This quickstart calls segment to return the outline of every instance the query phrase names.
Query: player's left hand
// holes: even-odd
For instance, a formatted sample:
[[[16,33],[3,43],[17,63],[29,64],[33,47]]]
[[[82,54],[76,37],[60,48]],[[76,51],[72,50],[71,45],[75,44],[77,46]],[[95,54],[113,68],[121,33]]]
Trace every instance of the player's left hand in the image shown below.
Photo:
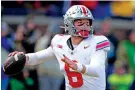
[[[63,55],[65,57],[62,59],[60,59],[68,65],[68,66],[74,70],[77,70],[77,64],[68,58],[67,56]]]

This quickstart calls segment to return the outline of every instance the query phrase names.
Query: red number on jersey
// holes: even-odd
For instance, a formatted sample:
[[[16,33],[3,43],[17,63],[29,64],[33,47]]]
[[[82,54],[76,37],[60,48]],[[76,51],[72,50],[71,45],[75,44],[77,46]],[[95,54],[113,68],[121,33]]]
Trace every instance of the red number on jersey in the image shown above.
[[[69,82],[70,85],[74,88],[78,88],[82,86],[83,85],[83,81],[82,74],[78,72],[68,70],[70,69],[68,65],[66,63],[65,65],[65,69]],[[76,78],[76,81],[73,81],[73,78]]]

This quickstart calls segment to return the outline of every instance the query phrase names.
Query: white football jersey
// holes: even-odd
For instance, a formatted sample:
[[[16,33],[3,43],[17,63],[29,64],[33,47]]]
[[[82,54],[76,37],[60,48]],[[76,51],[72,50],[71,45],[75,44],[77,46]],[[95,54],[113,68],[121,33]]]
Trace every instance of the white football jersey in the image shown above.
[[[91,60],[91,57],[95,51],[100,50],[107,50],[109,49],[108,44],[109,46],[107,38],[103,36],[91,36],[88,38],[84,40],[73,50],[71,50],[67,44],[67,40],[72,36],[69,35],[56,35],[52,41],[52,48],[55,55],[59,63],[60,67],[60,69],[64,74],[66,82],[66,85],[67,89],[71,90],[75,88],[81,90],[105,90],[105,63],[103,67],[104,68],[101,74],[102,74],[101,77],[94,77],[82,74],[78,72],[74,71],[71,69],[63,62],[60,60],[63,58],[63,54],[67,56],[70,60],[73,60],[84,65],[86,65],[90,64]]]
[[[28,54],[26,55],[28,55],[30,59],[28,63],[27,64],[29,65],[33,63],[34,64],[38,64],[43,62],[42,60],[40,61],[39,59],[47,58],[49,57],[56,56],[57,59],[59,63],[61,72],[64,74],[66,83],[66,90],[105,90],[105,62],[107,55],[107,51],[108,51],[110,47],[109,48],[109,43],[108,39],[104,36],[94,36],[96,35],[90,36],[91,37],[85,39],[77,46],[72,50],[70,49],[67,43],[67,40],[72,36],[68,35],[60,35],[58,34],[57,36],[56,34],[52,40],[51,45],[52,46],[47,49],[40,52],[37,52],[35,55],[37,59],[36,60],[32,60],[32,55]],[[96,73],[99,73],[99,76],[95,76],[91,74],[90,75],[86,74],[83,74],[79,72],[75,71],[70,68],[62,61],[61,60],[63,57],[64,59],[63,54],[69,58],[69,59],[84,65],[89,65],[93,62],[94,63],[99,63],[96,65],[99,65],[99,71]],[[92,58],[95,53],[96,52],[102,52],[106,53],[100,56],[104,58],[98,58],[98,54],[97,57],[97,61],[93,59]],[[96,71],[95,69],[94,71]]]

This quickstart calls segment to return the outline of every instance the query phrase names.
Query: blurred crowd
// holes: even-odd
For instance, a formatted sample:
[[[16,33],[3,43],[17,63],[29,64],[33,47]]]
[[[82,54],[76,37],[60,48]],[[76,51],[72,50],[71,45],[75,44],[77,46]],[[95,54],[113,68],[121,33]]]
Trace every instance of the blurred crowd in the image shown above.
[[[108,53],[108,58],[106,62],[106,90],[135,90],[135,29],[133,28],[129,29],[121,27],[116,27],[110,28],[111,26],[110,22],[108,18],[114,19],[127,20],[133,22],[135,18],[135,2],[129,1],[121,1],[117,2],[113,1],[61,1],[24,1],[2,1],[2,16],[8,15],[11,16],[19,15],[23,16],[27,15],[26,19],[23,23],[19,23],[15,25],[2,20],[1,25],[1,67],[9,54],[14,51],[22,51],[25,53],[30,53],[45,49],[50,45],[51,40],[54,35],[60,33],[64,33],[64,29],[57,29],[60,27],[54,26],[53,30],[50,30],[49,25],[44,24],[38,26],[33,20],[35,19],[34,15],[43,15],[52,17],[52,19],[56,17],[61,17],[71,5],[82,4],[86,6],[91,10],[94,17],[98,20],[102,20],[102,23],[100,27],[94,29],[96,35],[104,35],[110,40],[111,44],[111,49]],[[31,66],[25,67],[23,71],[17,75],[13,76],[8,76],[3,73],[3,70],[1,70],[1,79],[2,81],[1,86],[1,90],[64,90],[64,79],[60,72],[57,60],[51,60],[37,66]]]
[[[41,15],[39,14],[50,16],[59,17],[63,16],[68,8],[73,5],[79,4],[84,5],[89,8],[96,19],[104,19],[108,17],[113,17],[122,18],[133,19],[135,16],[134,12],[135,10],[135,2],[133,1],[86,1],[80,0],[76,1],[68,0],[70,1],[65,0],[59,1],[25,1],[19,0],[15,2],[11,1],[5,2],[7,1],[2,1],[2,15],[26,15],[30,13],[37,14]]]

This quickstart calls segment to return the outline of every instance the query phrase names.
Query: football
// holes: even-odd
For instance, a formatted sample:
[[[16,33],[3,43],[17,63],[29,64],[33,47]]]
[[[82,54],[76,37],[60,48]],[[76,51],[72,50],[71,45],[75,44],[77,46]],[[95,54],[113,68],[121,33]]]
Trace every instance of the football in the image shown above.
[[[25,65],[26,59],[26,58],[25,54],[16,54],[13,56],[8,57],[4,64],[3,69],[4,73],[7,75],[15,75],[22,71]]]

